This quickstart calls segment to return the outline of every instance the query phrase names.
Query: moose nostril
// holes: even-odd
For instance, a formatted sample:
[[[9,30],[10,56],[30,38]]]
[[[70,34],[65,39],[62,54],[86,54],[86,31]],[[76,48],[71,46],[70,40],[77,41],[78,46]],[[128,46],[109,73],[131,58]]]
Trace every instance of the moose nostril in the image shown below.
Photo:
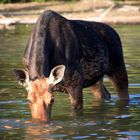
[[[32,104],[32,101],[28,99],[27,98],[27,103],[30,104]]]
[[[55,98],[51,99],[50,103],[53,104],[54,100],[54,99]]]

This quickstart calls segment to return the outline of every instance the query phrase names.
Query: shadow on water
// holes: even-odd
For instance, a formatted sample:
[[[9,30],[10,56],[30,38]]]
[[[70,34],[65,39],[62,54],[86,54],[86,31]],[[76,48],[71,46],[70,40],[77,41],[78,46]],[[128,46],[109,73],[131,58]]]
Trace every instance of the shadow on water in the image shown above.
[[[22,57],[32,26],[24,27],[26,26],[17,26],[12,30],[0,30],[0,59],[0,125],[0,139],[11,140],[19,140],[23,139],[27,140],[31,139],[35,140],[58,139],[92,139],[108,139],[127,140],[125,139],[140,140],[140,112],[140,72],[139,74],[140,66],[140,61],[139,57],[140,51],[140,39],[139,41],[140,36],[139,25],[135,26],[131,25],[120,25],[118,26],[114,26],[119,33],[122,39],[125,59],[129,77],[129,89],[131,101],[127,102],[117,100],[117,95],[113,94],[111,101],[98,101],[93,98],[88,89],[84,89],[84,110],[76,113],[71,111],[68,96],[64,94],[57,94],[55,103],[53,107],[52,114],[52,121],[48,123],[31,120],[30,112],[26,100],[26,94],[25,90],[18,86],[15,80],[14,76],[12,72],[14,68],[22,68]],[[106,79],[105,81],[106,85],[109,89],[111,93],[114,93],[112,87]]]

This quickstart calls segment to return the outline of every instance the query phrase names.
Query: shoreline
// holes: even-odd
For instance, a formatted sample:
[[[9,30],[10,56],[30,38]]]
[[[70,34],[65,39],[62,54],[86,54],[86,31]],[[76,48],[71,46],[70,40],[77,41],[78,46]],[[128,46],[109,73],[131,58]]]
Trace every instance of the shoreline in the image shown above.
[[[53,2],[36,3],[38,2],[25,3],[21,4],[22,3],[10,4],[0,4],[0,29],[6,28],[10,28],[10,26],[15,25],[23,24],[26,25],[35,24],[38,18],[41,13],[47,10],[53,10],[59,13],[68,19],[84,20],[101,22],[109,24],[127,24],[140,25],[140,3],[126,4],[128,3],[114,3],[113,1],[109,0],[100,0],[96,1],[96,6],[94,10],[92,1],[82,0],[81,1],[75,2],[58,2],[60,1]]]
[[[65,17],[68,19],[75,20],[84,20],[89,21],[102,22],[108,24],[122,24],[126,25],[124,24],[135,25],[140,25],[140,16],[138,17],[134,17],[130,18],[126,17],[119,17],[115,18],[111,17],[107,18],[109,17],[101,18],[103,19],[96,17],[98,18],[94,17],[96,18],[87,17],[89,18],[85,17],[87,18],[71,18],[64,16]],[[32,19],[30,18],[31,19],[27,18],[26,19],[22,18],[24,19],[14,18],[4,18],[0,19],[0,28],[2,28],[14,25],[31,25],[35,24],[38,18],[39,17],[37,17]]]

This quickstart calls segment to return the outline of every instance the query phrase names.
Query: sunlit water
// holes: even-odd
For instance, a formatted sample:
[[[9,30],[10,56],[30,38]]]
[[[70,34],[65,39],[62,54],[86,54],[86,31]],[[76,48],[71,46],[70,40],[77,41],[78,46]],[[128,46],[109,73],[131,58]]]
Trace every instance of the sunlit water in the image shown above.
[[[39,140],[68,139],[66,140],[75,139],[87,139],[92,140],[96,139],[107,140],[140,140],[140,25],[117,25],[119,26],[114,26],[117,31],[120,34],[123,46],[125,59],[129,77],[129,90],[131,99],[129,103],[117,101],[117,96],[108,81],[105,80],[106,85],[112,94],[113,93],[111,101],[96,101],[90,93],[90,90],[86,89],[84,91],[84,107],[83,111],[75,113],[71,111],[70,106],[68,95],[64,94],[56,94],[56,99],[53,108],[52,116],[52,120],[50,124],[38,122],[31,120],[30,112],[26,100],[26,91],[16,83],[13,71],[14,68],[22,68],[22,57],[26,44],[28,38],[31,31],[31,26],[26,27],[24,26],[16,26],[15,29],[9,30],[0,30],[0,140],[4,139],[7,140],[22,140],[20,139],[28,140],[30,139],[35,140]]]

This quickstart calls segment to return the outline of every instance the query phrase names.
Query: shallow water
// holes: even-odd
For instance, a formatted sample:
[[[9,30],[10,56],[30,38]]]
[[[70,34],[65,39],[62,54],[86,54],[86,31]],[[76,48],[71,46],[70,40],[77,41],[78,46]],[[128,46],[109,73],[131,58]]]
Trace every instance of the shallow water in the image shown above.
[[[65,94],[56,94],[56,98],[52,113],[52,119],[51,123],[45,123],[37,122],[31,119],[30,113],[26,99],[26,91],[16,83],[13,71],[14,68],[22,68],[22,57],[32,26],[22,26],[20,25],[11,30],[0,30],[0,140],[4,139],[7,140],[19,140],[23,139],[28,140],[30,139],[35,140],[41,140],[66,139],[68,140],[73,139],[87,139],[91,140],[95,139],[108,140],[140,140],[140,25],[118,25],[113,27],[118,31],[119,35],[120,34],[123,46],[125,59],[129,77],[129,82],[130,102],[121,102],[117,100],[117,96],[108,81],[105,79],[106,86],[107,86],[111,93],[113,93],[111,101],[96,101],[88,89],[84,89],[84,107],[83,111],[75,113],[71,111],[68,96]]]

